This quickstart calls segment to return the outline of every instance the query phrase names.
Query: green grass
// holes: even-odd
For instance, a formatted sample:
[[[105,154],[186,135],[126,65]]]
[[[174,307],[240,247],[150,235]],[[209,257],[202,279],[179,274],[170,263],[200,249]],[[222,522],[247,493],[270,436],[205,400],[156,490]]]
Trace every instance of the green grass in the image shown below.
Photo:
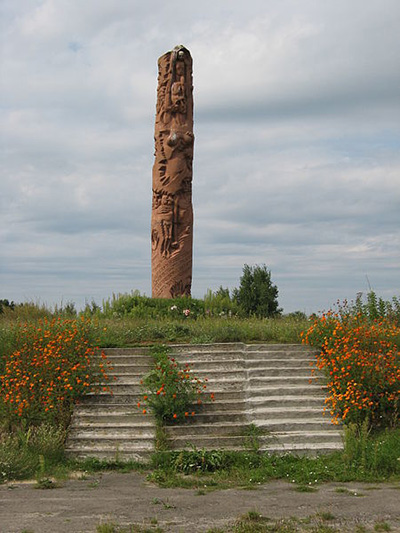
[[[386,522],[379,522],[374,524],[374,531],[381,532],[387,532],[391,531],[391,526]]]
[[[44,478],[56,474],[60,479],[68,469],[64,452],[65,430],[47,424],[43,424],[35,428],[30,428],[25,431],[20,429],[10,434],[5,432],[0,432],[0,483],[9,480],[23,479],[37,477]]]
[[[206,314],[206,303],[200,300],[184,299],[162,301],[141,297],[133,308],[135,297],[123,294],[111,306],[104,305],[102,310],[87,310],[85,316],[92,317],[92,332],[101,347],[120,347],[140,344],[177,342],[187,343],[238,342],[260,342],[299,343],[301,332],[309,327],[310,323],[306,316],[301,313],[262,319],[240,317],[234,311],[230,317],[228,310],[210,314]],[[0,315],[0,344],[5,351],[12,350],[14,341],[10,332],[17,321],[34,323],[45,317],[51,318],[55,316],[70,318],[76,316],[76,312],[72,306],[61,307],[54,310],[38,305],[26,303],[15,307],[14,310],[4,308]],[[185,318],[180,308],[190,308],[192,312],[189,318]],[[178,303],[179,313],[171,312],[170,308],[174,303]]]
[[[211,451],[192,449],[180,452],[160,452],[154,455],[149,479],[164,487],[193,487],[202,489],[206,483],[210,488],[249,487],[256,487],[273,479],[284,479],[291,483],[298,491],[310,491],[320,483],[331,481],[336,482],[362,481],[366,482],[391,481],[400,480],[400,429],[370,435],[365,441],[362,447],[354,447],[352,440],[357,439],[357,435],[349,430],[344,451],[319,456],[315,458],[290,455],[277,456],[252,452],[233,452],[217,450]]]
[[[299,519],[295,517],[273,519],[263,516],[256,510],[250,510],[225,527],[212,527],[206,530],[206,533],[303,533],[338,533],[345,528],[345,531],[350,531],[349,526],[341,521],[340,529],[325,522],[335,521],[335,517],[330,511],[324,511]],[[97,526],[96,533],[163,533],[164,529],[158,525],[157,519],[148,519],[148,525],[131,524],[126,526],[118,525],[114,523],[104,523]],[[391,531],[390,525],[385,522],[377,522],[374,526],[374,531],[381,532]],[[356,533],[364,533],[369,530],[362,524],[357,524],[354,529],[350,529]]]
[[[77,470],[92,473],[109,470],[121,472],[128,472],[133,470],[140,471],[148,470],[149,466],[134,462],[110,461],[101,461],[94,458],[90,458],[84,461],[67,460],[64,451],[65,431],[48,424],[43,424],[36,428],[31,428],[27,431],[19,430],[10,434],[3,431],[0,435],[0,483],[10,480],[30,479],[37,478],[38,488],[51,488],[55,486],[49,479],[66,480],[70,473]]]
[[[194,488],[207,491],[235,487],[250,489],[272,480],[279,479],[287,480],[295,490],[302,492],[312,492],[320,483],[357,481],[370,482],[400,481],[400,430],[393,430],[371,436],[367,439],[363,448],[351,454],[346,450],[316,457],[298,457],[291,455],[276,456],[256,452],[232,452],[220,450],[201,450],[193,448],[185,451],[164,451],[153,454],[152,463],[144,464],[135,462],[111,461],[103,461],[93,458],[83,461],[67,460],[63,451],[63,434],[56,429],[46,426],[28,434],[20,433],[12,436],[4,435],[0,439],[0,481],[34,478],[44,480],[49,479],[64,480],[74,471],[93,473],[110,470],[121,472],[139,471],[147,474],[149,480],[163,487],[172,487]],[[339,486],[336,492],[343,492]]]
[[[296,533],[300,532],[319,533],[335,533],[341,531],[324,523],[335,518],[328,512],[323,512],[312,515],[304,519],[298,519],[295,517],[276,519],[271,519],[262,515],[254,510],[252,510],[237,519],[232,525],[222,529],[209,529],[206,533]]]
[[[268,319],[246,318],[225,318],[215,317],[211,318],[201,317],[194,319],[151,319],[124,317],[118,320],[105,318],[99,319],[97,328],[100,339],[100,346],[105,347],[120,347],[145,343],[192,343],[235,342],[300,343],[300,333],[309,326],[309,321],[305,319],[289,318],[272,318]]]
[[[329,511],[322,511],[317,513],[317,517],[324,521],[330,521],[335,519],[335,516]]]

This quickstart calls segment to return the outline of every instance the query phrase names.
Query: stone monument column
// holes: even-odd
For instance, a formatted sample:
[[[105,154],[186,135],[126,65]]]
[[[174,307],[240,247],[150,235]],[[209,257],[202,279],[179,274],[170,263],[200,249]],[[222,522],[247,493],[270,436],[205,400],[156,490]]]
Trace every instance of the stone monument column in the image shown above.
[[[191,295],[192,270],[193,217],[192,198],[192,171],[194,136],[193,131],[193,110],[192,59],[189,51],[182,46],[178,46],[158,59],[158,80],[155,128],[155,158],[152,177],[152,206],[151,229],[152,261],[152,298],[171,298]]]

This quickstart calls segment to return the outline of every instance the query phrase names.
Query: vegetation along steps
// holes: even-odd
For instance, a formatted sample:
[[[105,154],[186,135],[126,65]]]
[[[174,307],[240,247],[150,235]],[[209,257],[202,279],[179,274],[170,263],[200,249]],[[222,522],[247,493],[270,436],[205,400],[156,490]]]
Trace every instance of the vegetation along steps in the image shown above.
[[[197,448],[238,450],[253,449],[275,453],[317,454],[343,449],[342,429],[332,424],[329,415],[323,415],[326,390],[324,378],[317,373],[312,377],[310,365],[315,357],[315,351],[305,346],[279,344],[247,345],[240,343],[225,343],[204,345],[171,345],[171,356],[182,364],[189,363],[194,374],[201,378],[207,377],[209,393],[214,393],[215,401],[194,406],[197,414],[186,422],[165,427],[169,449],[178,450],[193,446]],[[152,368],[152,360],[148,348],[107,348],[106,353],[112,365],[110,392],[91,393],[75,409],[67,444],[67,454],[81,458],[92,456],[105,459],[123,459],[147,460],[154,450],[156,431],[155,421],[149,414],[143,415],[137,404],[143,392],[140,383],[142,376]]]

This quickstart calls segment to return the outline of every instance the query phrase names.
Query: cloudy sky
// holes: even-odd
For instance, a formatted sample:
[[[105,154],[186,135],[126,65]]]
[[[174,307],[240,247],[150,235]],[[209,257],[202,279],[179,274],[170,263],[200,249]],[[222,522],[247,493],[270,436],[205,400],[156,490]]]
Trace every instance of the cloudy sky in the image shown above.
[[[202,298],[208,288],[237,287],[244,264],[266,264],[279,291],[279,302],[286,312],[297,310],[311,312],[329,308],[337,299],[352,298],[371,287],[386,300],[400,293],[400,4],[399,0],[169,0],[1,0],[1,92],[0,299],[58,304],[73,301],[78,305],[136,289],[151,295],[150,248],[151,184],[158,57],[180,43],[190,50],[194,61],[195,141],[193,200],[195,214],[193,296]]]

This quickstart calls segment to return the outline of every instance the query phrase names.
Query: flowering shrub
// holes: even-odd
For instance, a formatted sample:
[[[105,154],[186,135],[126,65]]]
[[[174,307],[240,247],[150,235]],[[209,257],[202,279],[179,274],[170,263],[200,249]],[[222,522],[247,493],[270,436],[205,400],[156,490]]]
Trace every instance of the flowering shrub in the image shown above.
[[[178,320],[182,320],[186,318],[184,311],[189,308],[191,318],[196,319],[204,315],[204,301],[185,296],[172,299],[168,298],[153,298],[140,295],[137,290],[130,294],[123,294],[113,295],[112,299],[104,301],[102,306],[91,306],[87,305],[85,311],[86,315],[111,318],[120,317],[124,317],[150,319],[148,318],[159,319],[170,319],[172,316]]]
[[[316,367],[325,371],[328,377],[328,394],[326,402],[335,423],[342,422],[360,424],[367,419],[372,427],[385,426],[394,426],[398,420],[400,404],[400,327],[394,322],[386,318],[379,320],[372,320],[363,313],[356,314],[348,312],[346,305],[337,312],[330,311],[317,318],[308,330],[301,334],[303,343],[318,347],[322,350],[317,357]]]
[[[153,356],[155,360],[155,364],[154,369],[143,378],[142,384],[145,391],[141,401],[138,402],[138,406],[145,415],[149,410],[159,420],[165,422],[181,421],[186,419],[195,415],[196,411],[196,406],[202,405],[207,387],[207,378],[202,380],[192,374],[190,366],[187,362],[182,368],[177,361],[168,355],[169,351],[168,347],[164,346],[158,346],[153,349]],[[210,394],[211,400],[214,400],[214,394]]]
[[[100,358],[96,357],[98,350],[90,345],[90,321],[83,318],[79,320],[64,320],[57,318],[50,320],[45,318],[37,323],[20,324],[16,326],[16,350],[2,355],[3,360],[0,390],[0,400],[7,418],[11,421],[17,419],[29,424],[43,421],[65,423],[72,405],[81,396],[100,387],[100,381],[108,380],[106,356],[102,353]]]

